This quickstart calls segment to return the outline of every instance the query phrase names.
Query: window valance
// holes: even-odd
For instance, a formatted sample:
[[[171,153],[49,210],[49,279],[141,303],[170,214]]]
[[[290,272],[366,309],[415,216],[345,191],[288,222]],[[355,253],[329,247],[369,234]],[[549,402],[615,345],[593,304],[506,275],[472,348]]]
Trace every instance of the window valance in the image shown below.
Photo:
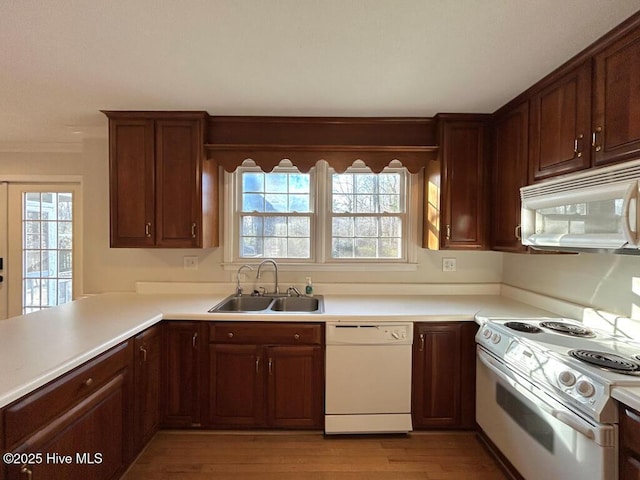
[[[375,172],[381,172],[392,160],[397,160],[412,173],[416,173],[431,160],[436,158],[437,152],[433,119],[425,118],[297,117],[209,117],[205,149],[207,157],[214,160],[227,171],[232,172],[247,159],[251,159],[265,171],[271,171],[283,159],[287,159],[301,171],[306,172],[320,160],[326,160],[337,172],[343,172],[357,160],[361,160]]]

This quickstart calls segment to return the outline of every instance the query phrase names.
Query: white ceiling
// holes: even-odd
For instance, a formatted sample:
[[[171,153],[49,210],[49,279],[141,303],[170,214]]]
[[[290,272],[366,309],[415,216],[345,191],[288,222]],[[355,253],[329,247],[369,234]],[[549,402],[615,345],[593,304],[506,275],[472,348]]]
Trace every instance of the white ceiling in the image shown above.
[[[399,116],[431,116],[439,112],[492,112],[635,12],[640,6],[638,0],[96,0],[0,0],[0,144],[7,146],[48,142],[78,142],[83,136],[106,135],[106,120],[99,109],[197,109],[216,115]]]

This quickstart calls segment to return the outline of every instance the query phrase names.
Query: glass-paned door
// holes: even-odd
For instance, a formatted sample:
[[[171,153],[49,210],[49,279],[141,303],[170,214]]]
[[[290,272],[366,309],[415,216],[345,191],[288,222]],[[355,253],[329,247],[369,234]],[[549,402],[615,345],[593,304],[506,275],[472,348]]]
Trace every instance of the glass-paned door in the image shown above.
[[[73,297],[73,281],[72,277],[73,267],[72,255],[73,239],[73,192],[23,192],[22,201],[22,227],[23,235],[22,262],[23,266],[22,283],[22,294],[23,314],[69,302]]]
[[[78,240],[76,236],[77,210],[77,187],[73,185],[11,185],[9,197],[9,237],[11,269],[11,282],[9,298],[10,315],[24,314],[59,305],[73,300],[75,288],[74,282],[75,260]]]

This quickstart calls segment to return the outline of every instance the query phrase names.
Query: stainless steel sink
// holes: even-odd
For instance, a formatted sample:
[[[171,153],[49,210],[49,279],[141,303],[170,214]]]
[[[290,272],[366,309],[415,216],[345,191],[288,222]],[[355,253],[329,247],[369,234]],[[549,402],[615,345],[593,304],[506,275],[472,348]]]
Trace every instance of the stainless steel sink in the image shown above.
[[[261,311],[267,309],[270,304],[273,300],[272,298],[256,296],[234,296],[228,297],[210,310],[210,312],[248,312]]]
[[[270,307],[272,311],[283,312],[319,312],[321,305],[319,299],[316,297],[279,297],[281,298],[276,298]]]
[[[284,296],[279,295],[275,296],[246,296],[230,295],[208,311],[212,313],[220,312],[235,313],[263,313],[267,314],[272,313],[324,313],[323,296],[306,297]]]

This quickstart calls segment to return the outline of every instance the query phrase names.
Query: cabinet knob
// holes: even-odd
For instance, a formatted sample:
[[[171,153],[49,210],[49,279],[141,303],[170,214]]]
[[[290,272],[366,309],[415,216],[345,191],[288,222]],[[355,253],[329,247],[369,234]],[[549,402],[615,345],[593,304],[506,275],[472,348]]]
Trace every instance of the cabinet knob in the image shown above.
[[[234,337],[234,334],[231,332],[230,331],[227,335],[227,337],[231,339],[232,338]]]
[[[145,233],[146,237],[151,237],[151,226],[152,226],[151,222],[147,222],[145,225]]]
[[[192,238],[196,238],[196,231],[197,227],[196,223],[192,223],[191,232]]]
[[[144,347],[146,346],[140,346],[140,352],[142,356],[142,361],[145,362],[147,361],[147,349]]]
[[[517,225],[514,230],[514,235],[517,240],[521,240],[521,225]]]
[[[447,224],[446,227],[446,239],[449,240],[451,239],[451,225]]]
[[[83,383],[84,386],[88,387],[92,385],[93,383],[93,379],[91,378],[87,378]]]
[[[300,334],[296,333],[295,335],[294,333],[294,338],[295,340],[299,340],[300,338]]]
[[[420,341],[420,347],[419,351],[421,352],[424,351],[425,345],[425,334],[421,334],[419,335]]]

